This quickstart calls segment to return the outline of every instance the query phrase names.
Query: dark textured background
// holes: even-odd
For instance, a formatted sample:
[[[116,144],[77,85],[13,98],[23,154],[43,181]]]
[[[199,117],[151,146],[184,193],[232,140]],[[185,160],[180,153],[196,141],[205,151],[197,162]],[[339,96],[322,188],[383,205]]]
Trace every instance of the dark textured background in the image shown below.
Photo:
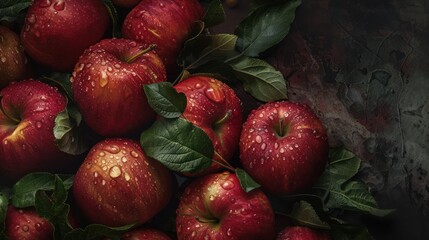
[[[304,102],[310,105],[322,119],[329,133],[331,147],[343,145],[358,155],[364,161],[359,179],[367,183],[382,208],[396,208],[396,212],[387,218],[379,219],[363,216],[350,215],[350,221],[365,224],[376,239],[429,239],[429,80],[429,0],[304,0],[290,33],[286,39],[262,57],[266,59],[287,77],[289,88],[288,93],[290,100]],[[233,32],[236,24],[246,13],[250,1],[239,0],[235,8],[227,9],[227,20],[219,29],[224,32]]]

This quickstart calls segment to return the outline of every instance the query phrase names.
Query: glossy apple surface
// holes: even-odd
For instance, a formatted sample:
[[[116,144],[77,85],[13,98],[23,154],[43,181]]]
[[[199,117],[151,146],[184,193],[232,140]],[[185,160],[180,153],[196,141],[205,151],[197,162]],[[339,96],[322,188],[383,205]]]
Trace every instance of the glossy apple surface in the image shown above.
[[[22,46],[20,42],[19,36],[14,32],[8,28],[0,25],[0,89],[4,87],[10,83],[14,81],[18,81],[22,80],[26,77],[27,65],[27,59]]]
[[[182,46],[188,37],[193,27],[194,22],[201,19],[204,13],[203,9],[197,0],[142,0],[139,4],[130,11],[123,22],[122,33],[124,37],[138,41],[146,45],[153,44],[157,45],[156,51],[164,62],[169,72],[173,69],[177,67],[176,60]]]
[[[21,34],[21,39],[26,51],[35,61],[56,71],[71,71],[79,57],[86,48],[99,41],[104,35],[109,25],[109,15],[106,7],[101,0],[34,0],[27,12]]]
[[[160,58],[152,51],[147,51],[142,45],[127,39],[105,39],[86,50],[79,60],[72,74],[72,90],[75,99],[84,119],[90,128],[99,134],[104,136],[115,137],[122,137],[140,133],[140,131],[149,126],[154,120],[156,115],[149,105],[146,98],[143,88],[144,85],[158,82],[166,81],[166,75],[165,68]]]
[[[202,129],[208,135],[212,142],[215,150],[218,153],[214,155],[214,161],[221,162],[230,160],[238,148],[238,143],[242,125],[242,109],[241,102],[232,88],[218,80],[207,76],[193,76],[179,83],[175,87],[176,90],[185,94],[187,98],[187,105],[183,115],[186,119]],[[211,167],[203,172],[199,173],[199,175],[210,172],[214,172],[223,168],[214,162]]]
[[[38,171],[51,171],[60,169],[63,166],[69,164],[70,159],[68,155],[60,151],[56,145],[53,130],[55,118],[59,112],[64,110],[66,106],[66,98],[56,88],[44,83],[30,79],[11,84],[0,91],[1,100],[0,123],[0,177],[10,180],[17,180],[28,173]]]
[[[98,223],[113,227],[131,224],[144,224],[166,206],[170,199],[172,192],[172,184],[171,173],[162,165],[156,161],[147,157],[138,143],[132,140],[122,139],[106,139],[98,143],[92,148],[74,177],[73,193],[78,207],[87,218],[90,223]]]
[[[296,192],[309,187],[316,181],[321,174],[327,162],[329,149],[326,132],[320,120],[309,107],[303,104],[283,101],[267,103],[252,111],[243,125],[243,128],[240,139],[240,159],[243,166],[248,173],[270,193],[275,194],[287,194]]]
[[[5,224],[5,234],[9,240],[48,240],[53,239],[54,228],[52,224],[46,219],[39,216],[34,209],[30,208],[24,209],[18,209],[10,205],[7,210]]]
[[[325,232],[314,230],[310,228],[301,226],[294,226],[290,227],[287,227],[280,232],[277,237],[277,240],[329,240],[330,238],[329,234]]]
[[[269,201],[265,194],[259,188],[248,193],[243,191],[237,178],[234,174],[227,172],[207,175],[197,179],[188,186],[181,197],[177,211],[176,224],[177,236],[179,240],[184,239],[207,239],[216,240],[231,239],[238,240],[245,239],[249,240],[270,239],[274,239],[274,214]]]

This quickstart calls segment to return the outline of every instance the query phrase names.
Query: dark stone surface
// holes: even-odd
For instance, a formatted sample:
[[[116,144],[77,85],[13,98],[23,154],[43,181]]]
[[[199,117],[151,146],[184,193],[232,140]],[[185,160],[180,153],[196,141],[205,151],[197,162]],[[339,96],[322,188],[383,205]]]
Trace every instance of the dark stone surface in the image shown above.
[[[429,233],[429,78],[429,1],[419,0],[303,0],[293,27],[287,38],[263,56],[287,77],[289,88],[288,93],[290,100],[304,102],[311,106],[322,119],[329,132],[331,146],[343,145],[358,155],[363,161],[362,171],[358,178],[368,185],[382,208],[396,208],[397,212],[386,218],[354,217],[349,221],[364,223],[377,239],[429,239]],[[240,1],[236,8],[228,9],[227,23],[219,28],[232,32],[239,20],[244,16],[249,5],[248,1]]]

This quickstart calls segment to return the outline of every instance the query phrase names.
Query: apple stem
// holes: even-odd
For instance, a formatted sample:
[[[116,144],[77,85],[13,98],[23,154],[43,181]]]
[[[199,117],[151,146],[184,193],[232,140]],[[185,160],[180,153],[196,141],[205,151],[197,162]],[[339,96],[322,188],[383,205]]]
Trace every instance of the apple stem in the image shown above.
[[[232,115],[232,110],[228,110],[224,116],[220,119],[216,121],[213,125],[213,128],[216,129],[228,120]]]
[[[287,128],[286,130],[284,124],[285,119],[284,118],[280,118],[279,125],[279,129],[277,131],[278,136],[283,137],[286,135]]]
[[[138,52],[134,55],[126,59],[125,58],[125,62],[130,63],[134,62],[136,59],[142,55],[147,53],[155,49],[156,48],[156,44],[150,44],[149,47]]]
[[[195,217],[196,220],[201,223],[217,223],[220,221],[217,219],[209,219],[205,218]]]
[[[19,119],[15,118],[8,114],[7,113],[3,107],[3,104],[1,104],[2,100],[2,96],[0,96],[0,110],[5,116],[11,120],[16,123],[19,123],[20,121]]]

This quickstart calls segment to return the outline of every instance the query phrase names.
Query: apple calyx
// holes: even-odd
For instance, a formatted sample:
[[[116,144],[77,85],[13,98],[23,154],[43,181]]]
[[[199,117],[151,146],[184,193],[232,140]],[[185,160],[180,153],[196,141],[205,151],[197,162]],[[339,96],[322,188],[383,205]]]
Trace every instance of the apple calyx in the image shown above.
[[[125,62],[128,63],[132,63],[138,58],[142,55],[147,53],[155,49],[157,45],[155,44],[151,44],[145,49],[143,49],[138,52],[132,56],[128,58],[125,59]]]
[[[20,123],[20,119],[19,118],[15,118],[15,117],[7,113],[3,107],[3,105],[1,104],[0,105],[0,111],[9,119],[13,122],[13,123],[18,124]],[[0,94],[0,104],[1,102],[2,100],[2,96]]]

